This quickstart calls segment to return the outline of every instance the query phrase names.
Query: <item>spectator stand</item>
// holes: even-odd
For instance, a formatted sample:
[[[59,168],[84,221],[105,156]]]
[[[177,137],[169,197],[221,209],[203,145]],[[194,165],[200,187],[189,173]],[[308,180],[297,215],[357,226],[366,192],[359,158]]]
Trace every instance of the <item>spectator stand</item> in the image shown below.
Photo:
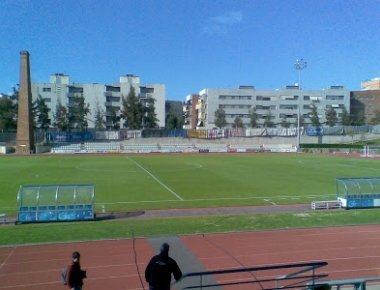
[[[17,198],[18,210],[17,223],[53,222],[70,221],[75,221],[94,220],[96,217],[94,209],[95,192],[95,188],[94,184],[76,184],[72,185],[36,185],[20,186]]]

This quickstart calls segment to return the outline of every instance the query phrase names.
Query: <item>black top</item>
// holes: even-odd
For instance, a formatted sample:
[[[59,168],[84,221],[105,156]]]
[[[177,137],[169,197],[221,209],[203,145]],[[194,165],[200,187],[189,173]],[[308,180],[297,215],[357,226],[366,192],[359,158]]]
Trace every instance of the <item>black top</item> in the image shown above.
[[[145,271],[145,279],[151,286],[156,287],[165,287],[170,286],[171,278],[172,273],[176,281],[182,278],[182,273],[175,260],[170,257],[165,253],[161,253],[161,254],[154,256],[150,261]]]

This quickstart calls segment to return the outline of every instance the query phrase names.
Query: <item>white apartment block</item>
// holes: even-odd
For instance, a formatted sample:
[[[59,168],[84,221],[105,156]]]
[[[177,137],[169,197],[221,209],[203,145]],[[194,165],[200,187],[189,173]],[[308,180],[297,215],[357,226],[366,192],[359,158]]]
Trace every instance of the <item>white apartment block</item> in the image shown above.
[[[203,124],[204,128],[211,129],[215,127],[215,111],[220,108],[224,109],[227,123],[227,127],[233,127],[234,121],[236,117],[242,119],[244,127],[250,128],[250,111],[255,108],[258,116],[258,123],[259,127],[263,127],[266,117],[271,115],[271,119],[277,127],[281,127],[281,122],[285,117],[291,126],[295,126],[299,113],[303,118],[305,126],[311,126],[310,117],[310,105],[314,103],[317,108],[320,123],[323,125],[326,121],[325,111],[332,107],[336,110],[339,121],[342,114],[343,105],[350,113],[350,91],[341,86],[332,86],[326,89],[320,90],[300,90],[298,86],[287,86],[283,89],[273,90],[257,90],[252,86],[241,86],[236,89],[217,89],[207,88],[200,91],[197,107],[198,115],[198,124]]]
[[[70,110],[73,106],[74,102],[74,98],[83,95],[85,99],[85,103],[90,105],[91,112],[87,116],[89,128],[94,128],[95,116],[95,110],[98,102],[100,108],[104,109],[107,130],[111,128],[112,124],[110,118],[113,108],[119,115],[122,105],[122,96],[127,97],[131,85],[135,88],[136,95],[144,105],[148,97],[155,98],[155,111],[157,115],[158,123],[158,127],[165,127],[165,112],[166,86],[162,84],[148,84],[144,86],[140,84],[140,77],[129,74],[120,77],[120,82],[109,85],[93,83],[94,84],[84,84],[79,83],[71,84],[69,76],[62,74],[50,75],[50,83],[32,83],[32,97],[35,101],[40,95],[51,110],[50,117],[53,123],[53,115],[56,109],[58,99],[60,99],[62,104]],[[120,121],[122,127],[123,120]]]

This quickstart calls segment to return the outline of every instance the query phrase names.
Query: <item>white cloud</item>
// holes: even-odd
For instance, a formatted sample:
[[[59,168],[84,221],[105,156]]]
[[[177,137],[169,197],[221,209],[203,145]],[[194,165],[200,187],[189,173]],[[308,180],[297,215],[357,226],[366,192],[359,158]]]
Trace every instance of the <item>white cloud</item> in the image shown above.
[[[228,30],[229,27],[235,24],[239,23],[243,21],[243,14],[240,12],[230,12],[225,14],[213,17],[207,20],[203,28],[203,34],[216,35],[222,35],[227,34]]]

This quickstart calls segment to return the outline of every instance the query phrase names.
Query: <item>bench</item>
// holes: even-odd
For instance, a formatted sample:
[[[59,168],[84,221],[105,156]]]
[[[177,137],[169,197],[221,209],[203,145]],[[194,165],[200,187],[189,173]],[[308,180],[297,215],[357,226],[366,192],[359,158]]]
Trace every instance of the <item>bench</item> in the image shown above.
[[[6,214],[0,214],[0,219],[2,219],[2,223],[5,224],[6,222]]]
[[[324,209],[331,209],[342,208],[342,203],[339,201],[314,201],[311,203],[311,207],[313,210]]]

